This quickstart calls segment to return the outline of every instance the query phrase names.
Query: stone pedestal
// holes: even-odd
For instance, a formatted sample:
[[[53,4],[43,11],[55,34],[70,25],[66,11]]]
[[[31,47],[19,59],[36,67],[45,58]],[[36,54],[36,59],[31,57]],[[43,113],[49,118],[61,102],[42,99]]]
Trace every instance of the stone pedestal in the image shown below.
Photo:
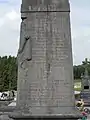
[[[38,119],[62,119],[60,120],[67,119],[65,120],[74,119],[72,120],[77,119],[80,117],[77,113],[75,106],[74,92],[73,87],[74,87],[73,80],[73,73],[72,52],[71,38],[70,19],[69,13],[70,11],[69,4],[68,0],[22,0],[21,11],[21,17],[22,19],[20,37],[20,45],[18,53],[18,88],[17,101],[17,105],[20,109],[21,113],[17,114],[18,115],[13,114],[12,116],[15,120]]]
[[[76,120],[81,118],[81,116],[71,115],[56,115],[58,116],[54,115],[49,116],[51,115],[43,116],[29,116],[25,115],[27,116],[13,116],[14,120]]]

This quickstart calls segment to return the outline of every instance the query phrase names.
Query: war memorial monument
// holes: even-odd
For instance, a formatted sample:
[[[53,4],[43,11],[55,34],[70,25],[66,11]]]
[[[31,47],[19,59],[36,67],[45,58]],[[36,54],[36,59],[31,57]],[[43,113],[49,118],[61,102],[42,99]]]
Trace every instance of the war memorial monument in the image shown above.
[[[79,118],[80,116],[78,112],[75,107],[75,102],[74,93],[73,86],[74,88],[73,79],[73,72],[72,51],[71,37],[70,18],[70,10],[69,1],[67,0],[22,0],[21,9],[21,15],[22,23],[21,21],[20,40],[20,44],[18,52],[18,77],[17,102],[17,106],[16,106],[18,110],[13,112],[10,116],[11,117],[16,120],[28,120],[35,119],[33,120],[40,119],[50,119],[57,120],[55,119],[66,120],[71,120],[69,119],[75,120]]]

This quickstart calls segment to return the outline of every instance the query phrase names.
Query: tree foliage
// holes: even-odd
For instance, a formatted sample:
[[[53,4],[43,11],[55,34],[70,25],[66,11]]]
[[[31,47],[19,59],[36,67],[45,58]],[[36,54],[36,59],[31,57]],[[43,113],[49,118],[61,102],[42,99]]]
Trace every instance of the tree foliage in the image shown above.
[[[17,65],[16,58],[14,57],[8,56],[10,57],[5,56],[4,57],[0,57],[0,91],[12,90],[12,89],[16,90],[17,86]]]
[[[84,74],[86,68],[88,71],[89,76],[90,74],[90,60],[89,62],[87,58],[86,57],[84,62],[83,60],[81,65],[78,65],[73,67],[74,75],[74,79],[81,79],[81,75]]]
[[[84,74],[85,69],[84,69],[83,65],[77,65],[79,66],[74,66],[73,69],[74,75],[74,79],[81,79],[81,75]]]

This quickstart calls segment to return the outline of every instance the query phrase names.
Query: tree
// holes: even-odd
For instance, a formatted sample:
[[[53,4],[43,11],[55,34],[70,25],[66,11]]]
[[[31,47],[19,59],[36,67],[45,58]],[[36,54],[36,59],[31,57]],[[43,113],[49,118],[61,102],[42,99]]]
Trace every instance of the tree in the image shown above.
[[[16,62],[17,64],[16,59],[15,57],[8,56],[10,57],[5,56],[4,57],[0,57],[0,91],[10,90],[15,89],[16,91],[17,85],[17,65]]]
[[[89,62],[87,58],[86,57],[84,62],[83,60],[81,65],[78,65],[73,67],[74,75],[74,79],[81,79],[81,74],[84,74],[85,70],[87,69],[89,76],[90,74],[90,60]]]

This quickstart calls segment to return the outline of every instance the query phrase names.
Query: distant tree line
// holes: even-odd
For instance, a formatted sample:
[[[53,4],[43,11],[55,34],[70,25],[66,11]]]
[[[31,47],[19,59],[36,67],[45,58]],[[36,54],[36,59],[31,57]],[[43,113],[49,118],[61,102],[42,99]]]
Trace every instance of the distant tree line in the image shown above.
[[[90,60],[89,62],[87,58],[86,57],[84,62],[83,60],[81,65],[76,65],[78,66],[74,65],[73,67],[74,77],[74,79],[81,79],[81,75],[84,74],[85,70],[86,69],[87,69],[89,76],[90,74]]]
[[[81,79],[81,75],[84,74],[85,69],[84,69],[83,65],[77,65],[76,67],[76,64],[73,68],[74,75],[74,79]]]
[[[0,92],[10,90],[16,90],[17,88],[17,58],[16,57],[8,56],[10,57],[4,56],[2,57],[0,57]],[[86,61],[88,60],[86,58],[85,61],[83,61],[81,65],[77,65],[76,67],[76,64],[73,68],[74,75],[74,79],[81,79],[81,74],[84,73],[85,69],[85,65],[87,68],[90,76],[90,62]]]
[[[17,88],[17,64],[16,60],[17,62],[16,57],[8,56],[10,57],[5,56],[4,57],[0,57],[0,92],[10,90],[14,90],[12,89],[16,90]]]

